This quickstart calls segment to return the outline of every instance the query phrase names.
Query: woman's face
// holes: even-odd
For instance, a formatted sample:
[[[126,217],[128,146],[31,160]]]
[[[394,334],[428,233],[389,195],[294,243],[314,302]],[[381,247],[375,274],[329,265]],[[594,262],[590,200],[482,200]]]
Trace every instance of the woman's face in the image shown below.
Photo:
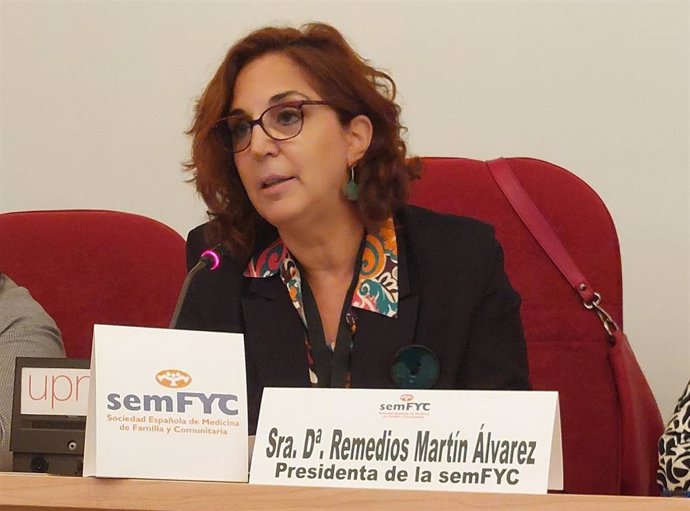
[[[326,105],[304,105],[303,110],[303,125],[300,134],[288,140],[280,141],[273,140],[258,126],[253,126],[249,148],[234,154],[234,160],[243,184],[252,203],[261,216],[280,229],[304,221],[323,219],[340,214],[349,207],[340,189],[347,179],[349,166],[357,161],[364,153],[360,147],[360,137],[353,135],[350,126],[343,126],[332,108]],[[323,99],[309,83],[300,68],[288,56],[274,52],[255,59],[243,68],[236,79],[231,107],[234,116],[238,113],[252,119],[258,118],[267,108],[284,102]]]

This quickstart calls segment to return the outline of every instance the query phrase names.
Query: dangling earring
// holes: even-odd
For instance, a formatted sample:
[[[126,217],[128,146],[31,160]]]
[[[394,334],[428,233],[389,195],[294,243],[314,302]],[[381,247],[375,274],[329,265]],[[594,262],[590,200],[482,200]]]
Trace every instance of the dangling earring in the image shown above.
[[[342,186],[342,190],[346,198],[351,201],[357,201],[358,197],[358,184],[355,182],[354,171],[356,164],[350,167],[350,178],[348,182]]]

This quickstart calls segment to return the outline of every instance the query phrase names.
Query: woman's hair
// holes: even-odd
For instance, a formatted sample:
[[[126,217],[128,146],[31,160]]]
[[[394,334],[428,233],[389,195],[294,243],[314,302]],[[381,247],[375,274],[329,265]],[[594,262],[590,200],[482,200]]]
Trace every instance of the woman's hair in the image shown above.
[[[401,136],[405,129],[399,121],[400,107],[395,103],[396,85],[389,75],[371,66],[351,48],[342,35],[334,27],[321,23],[310,23],[299,28],[265,27],[251,33],[230,48],[223,62],[197,103],[195,118],[188,134],[192,136],[192,159],[184,166],[192,173],[196,188],[207,204],[211,228],[207,233],[209,244],[223,241],[234,256],[241,258],[247,257],[253,248],[259,216],[248,198],[237,171],[232,153],[225,149],[214,135],[213,129],[218,120],[226,116],[231,106],[235,81],[242,68],[258,57],[271,53],[279,53],[287,56],[302,69],[310,83],[321,96],[333,106],[343,125],[359,114],[367,116],[373,125],[371,145],[356,166],[355,172],[360,194],[356,203],[362,222],[370,229],[375,228],[407,201],[409,180],[419,176],[421,164],[418,158],[406,160],[406,145]]]

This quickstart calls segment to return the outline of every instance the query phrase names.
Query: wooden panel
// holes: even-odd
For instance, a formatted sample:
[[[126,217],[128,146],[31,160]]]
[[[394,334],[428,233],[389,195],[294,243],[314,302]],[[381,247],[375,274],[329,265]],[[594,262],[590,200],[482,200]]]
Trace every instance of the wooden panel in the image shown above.
[[[689,499],[569,495],[554,495],[538,496],[382,490],[362,490],[261,486],[247,484],[104,479],[52,476],[48,475],[8,473],[0,475],[0,511],[29,510],[132,510],[157,511],[161,510],[182,511],[202,510],[295,511],[317,510],[418,511],[466,510],[553,511],[626,511],[690,509]]]

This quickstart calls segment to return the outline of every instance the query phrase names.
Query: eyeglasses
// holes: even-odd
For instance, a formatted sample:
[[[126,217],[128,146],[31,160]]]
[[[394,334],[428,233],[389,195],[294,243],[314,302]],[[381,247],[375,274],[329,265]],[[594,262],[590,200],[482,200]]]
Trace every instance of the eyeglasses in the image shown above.
[[[256,119],[252,120],[242,116],[234,115],[220,119],[214,126],[213,130],[216,136],[225,149],[234,153],[242,152],[250,145],[254,125],[259,125],[269,138],[278,141],[284,141],[295,137],[300,134],[304,121],[303,107],[311,105],[331,105],[327,102],[318,100],[300,100],[275,105],[268,108]]]

